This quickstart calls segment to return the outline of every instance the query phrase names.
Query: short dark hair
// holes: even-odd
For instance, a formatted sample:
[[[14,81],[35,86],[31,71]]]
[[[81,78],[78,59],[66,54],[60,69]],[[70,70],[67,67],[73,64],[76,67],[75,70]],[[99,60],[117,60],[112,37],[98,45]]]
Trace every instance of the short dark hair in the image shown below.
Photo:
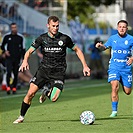
[[[10,27],[13,25],[18,25],[14,22],[13,21],[10,25]]]
[[[118,21],[117,25],[119,25],[119,23],[125,23],[128,27],[128,22],[125,20],[121,20],[119,21]]]
[[[59,21],[59,18],[56,16],[50,16],[48,19],[48,25],[50,21],[53,20],[53,22],[55,22]]]

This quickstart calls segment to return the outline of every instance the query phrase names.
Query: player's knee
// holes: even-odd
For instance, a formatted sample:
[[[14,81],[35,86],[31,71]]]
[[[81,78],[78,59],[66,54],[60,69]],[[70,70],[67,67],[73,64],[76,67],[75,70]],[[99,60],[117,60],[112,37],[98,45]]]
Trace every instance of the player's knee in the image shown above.
[[[58,99],[58,97],[52,97],[51,100],[52,102],[56,102]]]
[[[28,99],[32,99],[35,95],[37,89],[36,89],[34,85],[31,85],[29,90],[28,91],[27,95]],[[33,88],[34,88],[34,89],[33,90]]]
[[[124,91],[126,95],[130,95],[132,90],[131,88],[123,88]]]
[[[125,92],[127,91],[124,92],[128,95],[132,94],[131,93],[130,91]]]
[[[125,93],[128,95],[132,94],[128,92],[129,93]]]
[[[28,99],[32,99],[35,95],[35,93],[31,91],[29,93],[28,91],[27,97],[28,95]]]
[[[58,99],[61,93],[61,90],[56,87],[53,87],[53,89],[50,96],[50,99],[52,102],[56,102]]]
[[[118,95],[112,95],[113,100],[114,99],[118,97]]]

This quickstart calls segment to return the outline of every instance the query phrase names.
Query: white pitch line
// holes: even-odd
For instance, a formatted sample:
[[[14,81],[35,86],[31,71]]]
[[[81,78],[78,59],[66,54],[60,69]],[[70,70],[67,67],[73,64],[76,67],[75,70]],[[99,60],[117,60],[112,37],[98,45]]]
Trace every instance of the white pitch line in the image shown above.
[[[82,86],[83,89],[84,88],[89,87],[93,87],[106,86],[110,84],[106,83],[100,83],[102,84],[98,84],[86,85]],[[81,88],[81,87],[77,86],[75,87],[71,87],[67,88],[67,90],[78,89],[76,88]]]
[[[23,94],[9,95],[1,97],[0,96],[0,100],[3,99],[15,98],[16,97],[25,96],[27,91],[27,90],[23,91],[20,92],[25,93]],[[99,84],[87,85],[82,86],[83,89],[84,88],[89,87],[93,87],[106,86],[110,84],[107,83],[103,83]],[[74,87],[64,88],[66,90],[64,91],[76,89],[78,88],[82,88],[81,87],[77,86],[76,87],[72,86]],[[37,93],[41,92],[40,89]]]

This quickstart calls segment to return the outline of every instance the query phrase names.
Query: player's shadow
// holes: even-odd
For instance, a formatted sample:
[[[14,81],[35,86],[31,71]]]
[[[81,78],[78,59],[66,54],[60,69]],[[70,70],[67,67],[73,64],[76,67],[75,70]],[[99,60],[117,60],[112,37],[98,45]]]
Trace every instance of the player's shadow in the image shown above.
[[[36,123],[34,122],[38,123],[42,123],[55,122],[55,123],[62,122],[69,122],[76,123],[81,121],[78,119],[74,119],[72,120],[45,120],[41,121],[43,120],[38,121],[40,120],[36,121],[28,121],[25,123]],[[95,126],[98,125],[103,125],[100,123],[101,124],[96,124],[95,122],[91,125]]]
[[[96,121],[100,121],[113,120],[122,119],[126,119],[133,120],[133,117],[130,115],[120,115],[118,116],[113,118],[107,117],[103,117],[99,118],[101,117],[98,118],[97,116]],[[41,120],[31,121],[27,121],[27,123],[37,122],[37,123],[41,122],[39,123],[46,122],[75,122],[76,123],[80,121],[80,119],[62,119],[58,120]],[[93,125],[100,125],[102,124],[98,124],[94,123]]]
[[[56,122],[60,122],[65,121],[63,122],[67,121],[65,122],[71,121],[72,122],[76,122],[81,121],[79,119],[76,119],[72,120],[42,120],[44,121],[40,120],[41,121],[37,120],[39,121],[33,121],[36,122],[51,122],[55,121]],[[28,121],[29,124],[31,121]]]
[[[109,120],[122,119],[127,119],[132,120],[133,118],[131,115],[127,116],[129,115],[124,116],[126,115],[119,115],[119,117],[112,117],[114,118],[109,117],[97,118],[95,119],[98,120]]]

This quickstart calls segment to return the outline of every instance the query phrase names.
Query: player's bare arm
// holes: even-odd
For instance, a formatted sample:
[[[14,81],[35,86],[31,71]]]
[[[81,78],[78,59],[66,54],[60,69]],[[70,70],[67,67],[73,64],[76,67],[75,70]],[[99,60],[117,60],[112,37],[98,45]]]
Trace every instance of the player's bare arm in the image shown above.
[[[42,59],[43,58],[43,54],[41,53],[39,49],[36,49],[36,52],[39,58]]]
[[[19,71],[23,71],[22,72],[25,70],[29,70],[29,67],[28,60],[30,56],[34,51],[35,50],[31,47],[30,47],[25,54],[24,59],[19,69]]]
[[[87,65],[86,60],[85,62],[85,58],[82,52],[78,46],[75,46],[73,49],[76,53],[81,62],[83,66],[83,72],[84,76],[90,76],[90,69]]]

